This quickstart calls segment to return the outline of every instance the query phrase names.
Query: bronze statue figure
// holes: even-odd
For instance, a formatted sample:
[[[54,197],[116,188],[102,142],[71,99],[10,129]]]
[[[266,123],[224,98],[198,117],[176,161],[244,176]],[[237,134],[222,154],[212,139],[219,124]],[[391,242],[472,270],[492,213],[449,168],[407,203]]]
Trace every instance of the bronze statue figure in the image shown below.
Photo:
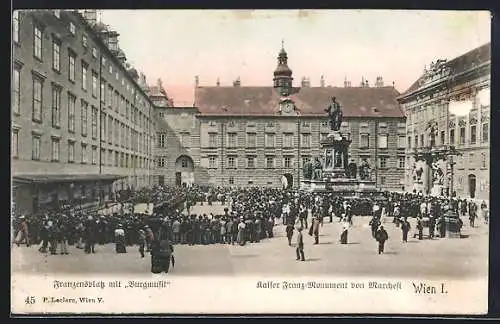
[[[336,97],[332,97],[332,102],[325,110],[325,112],[327,112],[330,119],[330,127],[332,131],[339,131],[342,121],[342,112],[340,104],[336,101]]]
[[[315,157],[313,167],[313,174],[312,179],[315,180],[320,180],[322,177],[323,166],[321,161],[319,157]]]
[[[370,174],[371,168],[367,160],[368,159],[363,159],[359,168],[359,172],[360,180],[370,180],[371,176]]]

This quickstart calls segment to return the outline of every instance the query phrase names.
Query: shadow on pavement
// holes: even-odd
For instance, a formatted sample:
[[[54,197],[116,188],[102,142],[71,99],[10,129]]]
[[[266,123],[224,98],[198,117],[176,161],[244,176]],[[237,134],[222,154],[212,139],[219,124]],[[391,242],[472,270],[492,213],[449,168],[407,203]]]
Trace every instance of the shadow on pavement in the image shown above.
[[[311,259],[306,259],[307,263],[308,262],[320,261],[322,259],[316,258],[309,258]]]

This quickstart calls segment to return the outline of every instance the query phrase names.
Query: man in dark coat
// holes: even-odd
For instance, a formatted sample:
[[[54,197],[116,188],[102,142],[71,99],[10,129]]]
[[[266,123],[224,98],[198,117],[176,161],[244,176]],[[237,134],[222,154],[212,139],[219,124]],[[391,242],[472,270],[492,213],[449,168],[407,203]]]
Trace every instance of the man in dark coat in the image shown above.
[[[89,216],[85,225],[84,234],[85,247],[84,248],[85,253],[95,253],[96,233],[95,223],[92,216]]]
[[[378,228],[380,224],[380,221],[378,217],[374,216],[370,221],[369,224],[371,227],[372,237],[375,238],[376,238],[376,233]]]
[[[304,244],[302,232],[302,226],[299,226],[297,229],[297,239],[296,254],[296,258],[297,262],[298,260],[305,261],[304,248]]]
[[[409,232],[411,228],[410,224],[407,219],[406,216],[401,223],[402,237],[402,241],[405,243],[407,243],[408,233]]]
[[[173,257],[174,248],[167,231],[164,226],[161,226],[157,235],[155,239],[152,243],[151,252],[151,272],[157,274],[155,273],[169,272],[170,264],[171,261],[173,266],[175,261]]]
[[[384,247],[385,243],[388,239],[388,234],[386,230],[385,230],[383,226],[379,226],[381,227],[377,230],[375,237],[378,243],[378,254],[383,254],[384,252]]]

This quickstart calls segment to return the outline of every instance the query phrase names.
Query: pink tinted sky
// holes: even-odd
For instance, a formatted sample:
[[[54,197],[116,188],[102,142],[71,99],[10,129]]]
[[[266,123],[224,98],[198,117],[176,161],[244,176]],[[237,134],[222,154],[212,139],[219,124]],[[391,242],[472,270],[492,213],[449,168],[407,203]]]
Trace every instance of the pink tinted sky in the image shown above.
[[[345,76],[356,87],[364,76],[372,85],[377,76],[382,76],[388,86],[394,81],[397,89],[402,92],[412,84],[421,74],[425,65],[439,58],[451,59],[490,41],[490,13],[486,11],[422,11],[314,10],[276,10],[106,10],[100,13],[101,20],[120,33],[120,46],[125,52],[130,63],[145,74],[149,84],[154,84],[159,77],[177,105],[189,105],[193,104],[195,75],[199,76],[201,86],[214,86],[218,77],[222,86],[229,86],[239,76],[243,86],[272,85],[272,73],[276,66],[276,59],[283,38],[289,57],[289,65],[293,72],[295,85],[299,85],[303,76],[311,78],[311,86],[319,86],[320,76],[324,74],[326,85],[342,86]]]

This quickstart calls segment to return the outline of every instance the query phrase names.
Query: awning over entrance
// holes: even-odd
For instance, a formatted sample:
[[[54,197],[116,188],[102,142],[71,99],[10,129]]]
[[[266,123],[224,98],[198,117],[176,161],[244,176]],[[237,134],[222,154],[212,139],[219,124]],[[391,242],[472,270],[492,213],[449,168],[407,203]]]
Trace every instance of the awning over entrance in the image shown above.
[[[112,175],[80,174],[74,175],[64,174],[42,175],[35,174],[37,175],[17,175],[12,178],[13,182],[30,183],[42,183],[67,182],[90,181],[111,181],[121,179],[127,177],[122,175]]]

